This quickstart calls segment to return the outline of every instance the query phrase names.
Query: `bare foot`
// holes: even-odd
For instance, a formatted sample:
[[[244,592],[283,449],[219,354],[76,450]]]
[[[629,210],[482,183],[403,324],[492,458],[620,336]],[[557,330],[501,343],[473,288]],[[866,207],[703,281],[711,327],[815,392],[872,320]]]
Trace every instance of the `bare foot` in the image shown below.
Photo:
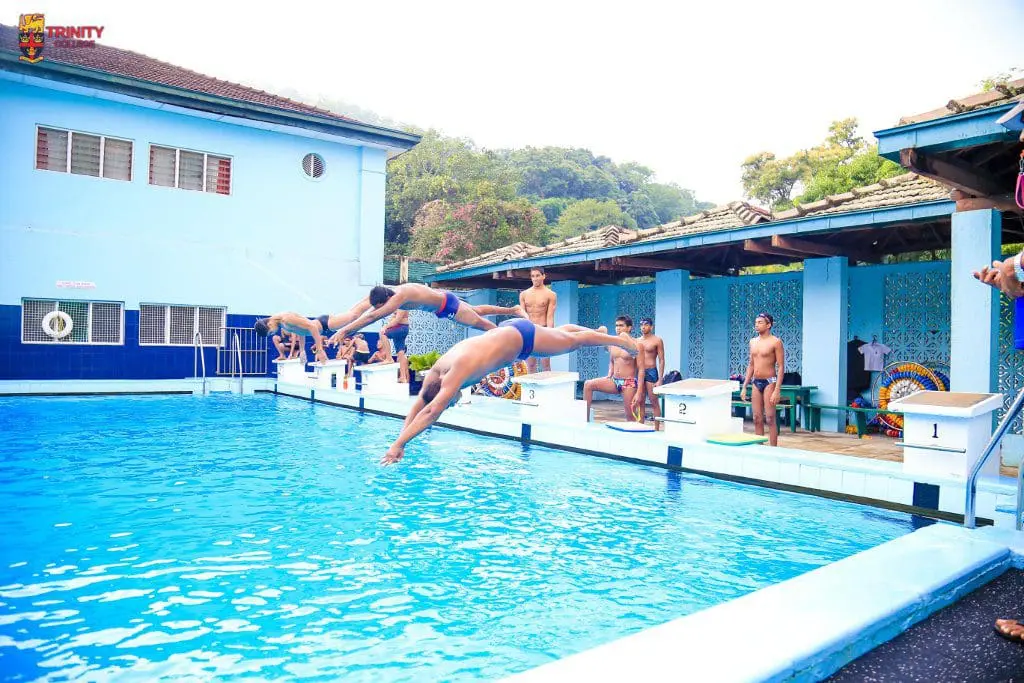
[[[1024,624],[1015,619],[997,619],[995,623],[995,629],[998,634],[1009,640],[1020,642],[1024,642]]]
[[[517,316],[524,318],[528,317],[522,306],[517,304],[511,308]]]
[[[595,331],[596,331],[603,334],[607,334],[608,333],[608,329],[606,326],[602,325],[595,329]]]

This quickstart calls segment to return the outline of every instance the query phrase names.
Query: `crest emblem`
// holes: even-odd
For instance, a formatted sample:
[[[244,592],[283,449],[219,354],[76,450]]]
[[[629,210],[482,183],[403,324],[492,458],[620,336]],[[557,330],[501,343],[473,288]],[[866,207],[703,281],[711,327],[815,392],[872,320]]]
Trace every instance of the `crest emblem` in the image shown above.
[[[43,59],[43,54],[45,35],[45,25],[44,14],[36,13],[34,14],[21,14],[19,20],[19,48],[22,54],[19,59],[30,63],[37,63]]]

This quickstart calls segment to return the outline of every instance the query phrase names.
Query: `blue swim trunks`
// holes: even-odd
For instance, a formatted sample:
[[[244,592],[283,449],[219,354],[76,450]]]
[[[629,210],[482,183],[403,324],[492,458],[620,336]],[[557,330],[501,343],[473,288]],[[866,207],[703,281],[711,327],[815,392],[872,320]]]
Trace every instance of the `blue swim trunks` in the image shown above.
[[[656,368],[647,368],[644,373],[645,382],[655,383],[659,380],[658,372]]]
[[[437,311],[436,316],[439,318],[453,319],[458,311],[461,301],[455,295],[450,292],[444,292],[445,297],[445,301],[442,307]]]
[[[521,350],[516,360],[526,360],[533,352],[536,328],[535,324],[530,321],[523,318],[515,318],[506,320],[499,324],[499,327],[513,327],[520,333],[523,342]]]
[[[407,351],[406,340],[409,333],[409,326],[402,324],[394,327],[386,331],[386,335],[393,345],[393,350],[395,354]]]

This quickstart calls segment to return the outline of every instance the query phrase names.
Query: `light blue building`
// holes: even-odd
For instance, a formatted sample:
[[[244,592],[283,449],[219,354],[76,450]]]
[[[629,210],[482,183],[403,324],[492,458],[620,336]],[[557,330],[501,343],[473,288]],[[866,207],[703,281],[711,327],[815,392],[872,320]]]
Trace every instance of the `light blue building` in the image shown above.
[[[251,327],[254,316],[292,309],[310,316],[346,309],[383,278],[385,162],[416,144],[419,136],[373,126],[261,91],[212,78],[106,45],[84,48],[46,47],[42,63],[19,61],[16,27],[0,25],[0,207],[0,254],[0,379],[179,378],[192,375],[194,333],[201,333],[209,365],[216,361],[213,346],[225,344],[224,328]],[[68,337],[55,341],[43,327],[44,318],[53,311],[67,312],[74,325]]]

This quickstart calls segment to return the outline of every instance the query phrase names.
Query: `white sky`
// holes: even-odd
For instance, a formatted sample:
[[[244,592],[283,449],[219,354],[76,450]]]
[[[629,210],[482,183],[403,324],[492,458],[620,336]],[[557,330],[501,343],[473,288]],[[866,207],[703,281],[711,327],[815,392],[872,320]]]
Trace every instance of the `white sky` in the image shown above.
[[[168,3],[113,0],[0,0],[0,23],[16,24],[20,12],[43,11],[49,24],[105,25],[104,42],[227,80],[282,87],[340,98],[394,119],[468,138],[487,148],[555,145],[584,147],[620,162],[634,160],[655,170],[658,179],[694,189],[699,199],[721,203],[741,198],[739,165],[747,155],[766,149],[783,156],[821,141],[832,119],[858,116],[862,135],[897,124],[899,117],[940,107],[951,98],[977,93],[980,79],[1024,64],[1024,3],[1019,0],[891,0],[743,2],[720,0],[687,3],[646,0],[613,3],[519,0],[513,3],[386,0],[282,3],[256,10],[254,2],[178,0]]]

